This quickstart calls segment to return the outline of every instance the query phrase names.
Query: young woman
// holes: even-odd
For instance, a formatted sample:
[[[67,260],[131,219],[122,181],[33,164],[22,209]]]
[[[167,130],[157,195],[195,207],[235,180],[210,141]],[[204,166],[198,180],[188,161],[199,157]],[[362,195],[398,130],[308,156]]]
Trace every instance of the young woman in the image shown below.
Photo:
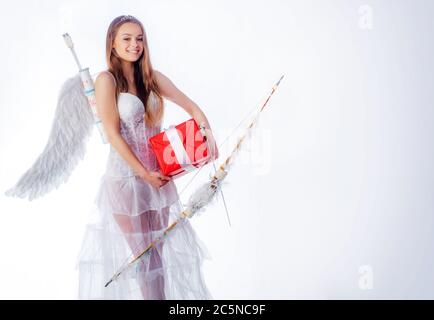
[[[148,138],[160,132],[163,113],[163,98],[167,98],[184,109],[197,123],[205,125],[211,153],[218,154],[209,122],[200,108],[174,85],[164,74],[152,68],[144,27],[141,22],[131,16],[119,16],[112,21],[107,31],[106,46],[106,58],[108,70],[100,73],[95,80],[95,91],[98,114],[103,124],[110,146],[110,151],[106,166],[95,201],[97,208],[97,222],[89,223],[78,261],[80,277],[79,299],[212,299],[202,278],[201,267],[206,251],[186,218],[163,241],[159,241],[134,267],[124,273],[108,286],[103,286],[117,270],[145,249],[150,242],[157,238],[182,211],[176,187],[173,181],[159,172],[156,159],[148,143]]]

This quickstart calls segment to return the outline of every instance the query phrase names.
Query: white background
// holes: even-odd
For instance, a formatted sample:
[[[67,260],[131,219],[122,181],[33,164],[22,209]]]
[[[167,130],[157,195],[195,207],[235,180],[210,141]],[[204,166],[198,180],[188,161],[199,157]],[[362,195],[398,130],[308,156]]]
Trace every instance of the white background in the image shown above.
[[[281,75],[285,77],[261,118],[260,125],[229,174],[224,190],[232,224],[230,228],[220,199],[191,222],[213,257],[204,264],[205,279],[215,299],[333,299],[434,298],[433,201],[433,55],[434,3],[430,1],[358,1],[354,0],[276,1],[21,1],[3,4],[0,15],[2,76],[0,80],[0,299],[76,299],[78,279],[75,263],[99,180],[105,168],[108,146],[102,145],[96,129],[87,148],[87,154],[74,171],[67,184],[34,201],[5,197],[4,193],[33,162],[45,146],[54,114],[58,92],[63,82],[78,71],[62,37],[63,32],[71,34],[80,61],[94,73],[105,69],[105,36],[109,24],[117,15],[130,14],[141,20],[146,29],[153,67],[164,73],[204,110],[220,143],[250,110],[259,107]],[[176,124],[189,118],[180,108],[167,102],[165,124]],[[181,195],[184,201],[213,170],[208,165]],[[221,148],[221,162],[242,132],[242,126]],[[176,181],[181,191],[190,176]]]

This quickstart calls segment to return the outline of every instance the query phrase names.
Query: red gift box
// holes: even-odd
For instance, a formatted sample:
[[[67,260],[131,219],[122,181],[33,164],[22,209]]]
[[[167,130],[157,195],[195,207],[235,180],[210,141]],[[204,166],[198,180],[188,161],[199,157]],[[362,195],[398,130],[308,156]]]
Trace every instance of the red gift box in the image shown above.
[[[148,139],[155,154],[161,170],[161,173],[170,177],[179,177],[195,169],[204,165],[212,160],[208,148],[204,135],[194,119],[190,119],[176,126],[171,126],[166,130]]]

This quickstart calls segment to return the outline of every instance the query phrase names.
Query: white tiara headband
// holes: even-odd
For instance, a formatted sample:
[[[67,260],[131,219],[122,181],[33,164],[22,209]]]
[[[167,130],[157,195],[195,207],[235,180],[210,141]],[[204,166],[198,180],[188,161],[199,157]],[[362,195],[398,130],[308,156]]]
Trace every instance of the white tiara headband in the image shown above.
[[[120,20],[121,22],[127,20],[131,20],[135,19],[133,16],[129,15],[124,15]]]

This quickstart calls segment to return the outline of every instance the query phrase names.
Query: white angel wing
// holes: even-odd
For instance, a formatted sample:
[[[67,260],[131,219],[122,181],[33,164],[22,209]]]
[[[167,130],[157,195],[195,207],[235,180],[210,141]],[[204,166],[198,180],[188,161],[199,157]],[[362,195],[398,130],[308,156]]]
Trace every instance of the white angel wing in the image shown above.
[[[86,95],[84,94],[83,87],[79,73],[77,75],[66,80],[63,85],[59,94],[54,118],[48,141],[43,151],[32,165],[21,177],[15,186],[5,192],[6,196],[14,196],[22,198],[28,197],[30,201],[47,193],[61,184],[66,182],[78,163],[84,156],[86,152],[86,145],[92,132],[94,120]]]

